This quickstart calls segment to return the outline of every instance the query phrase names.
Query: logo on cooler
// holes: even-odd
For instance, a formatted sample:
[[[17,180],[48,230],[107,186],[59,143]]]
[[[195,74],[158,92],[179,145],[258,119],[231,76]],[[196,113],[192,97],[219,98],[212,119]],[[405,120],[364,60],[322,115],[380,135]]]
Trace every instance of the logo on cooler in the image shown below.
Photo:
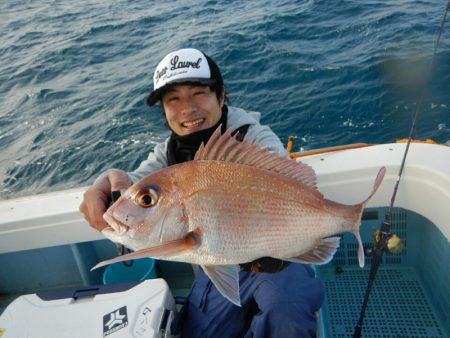
[[[103,316],[103,337],[105,337],[127,326],[128,326],[128,321],[127,310],[126,305],[120,308]]]

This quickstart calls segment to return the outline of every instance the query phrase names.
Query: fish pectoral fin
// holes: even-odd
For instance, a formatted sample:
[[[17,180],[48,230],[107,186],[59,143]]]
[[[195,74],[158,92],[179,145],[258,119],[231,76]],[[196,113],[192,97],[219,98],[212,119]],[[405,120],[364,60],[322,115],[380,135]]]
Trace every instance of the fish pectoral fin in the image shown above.
[[[222,295],[234,304],[240,307],[241,306],[239,290],[239,265],[208,265],[202,267],[206,274],[211,280],[216,287]]]
[[[116,257],[112,259],[106,260],[99,263],[92,268],[91,271],[104,266],[114,263],[136,259],[147,257],[164,259],[181,253],[184,251],[191,250],[199,244],[199,236],[194,232],[189,232],[186,236],[180,239],[169,241],[163,244],[156,246],[144,249],[139,250],[128,254]]]
[[[340,237],[331,237],[327,238],[321,239],[317,242],[315,247],[309,251],[301,254],[295,257],[283,258],[283,260],[299,263],[308,264],[313,264],[320,265],[329,263],[333,257],[339,247]]]

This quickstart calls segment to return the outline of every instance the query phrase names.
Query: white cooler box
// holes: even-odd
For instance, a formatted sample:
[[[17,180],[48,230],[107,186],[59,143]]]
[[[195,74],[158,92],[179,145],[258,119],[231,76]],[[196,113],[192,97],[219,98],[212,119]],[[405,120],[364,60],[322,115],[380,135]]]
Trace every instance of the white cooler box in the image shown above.
[[[176,312],[176,305],[166,282],[162,279],[152,279],[138,283],[116,284],[103,285],[80,289],[63,290],[20,296],[7,307],[0,317],[0,338],[95,338],[106,337],[110,338],[149,337],[175,337],[170,334],[170,325]]]

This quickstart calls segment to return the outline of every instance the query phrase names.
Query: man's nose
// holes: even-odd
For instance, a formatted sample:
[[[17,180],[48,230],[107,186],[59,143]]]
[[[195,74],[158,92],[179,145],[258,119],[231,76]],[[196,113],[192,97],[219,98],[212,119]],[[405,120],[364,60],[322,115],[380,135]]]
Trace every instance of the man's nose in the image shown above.
[[[196,111],[197,109],[197,105],[195,99],[193,95],[187,95],[183,101],[182,109],[182,113],[185,114],[190,114]]]

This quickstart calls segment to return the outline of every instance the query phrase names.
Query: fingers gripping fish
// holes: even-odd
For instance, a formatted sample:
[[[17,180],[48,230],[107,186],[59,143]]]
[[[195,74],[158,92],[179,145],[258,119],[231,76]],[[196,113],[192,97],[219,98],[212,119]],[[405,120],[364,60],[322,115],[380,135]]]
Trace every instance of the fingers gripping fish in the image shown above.
[[[359,243],[358,255],[359,265],[364,267],[364,254],[359,228],[362,211],[381,183],[385,173],[385,168],[380,169],[369,197],[361,203],[349,206],[325,199],[316,186],[316,176],[312,168],[305,164],[282,157],[245,141],[239,143],[228,131],[221,136],[219,126],[206,145],[201,145],[193,161],[174,165],[150,174],[131,186],[116,203],[111,206],[103,216],[110,226],[102,232],[107,238],[131,248],[136,252],[99,263],[95,268],[120,261],[146,257],[199,264],[221,293],[234,304],[240,305],[238,275],[240,263],[246,263],[265,256],[308,264],[325,264],[331,260],[339,245],[339,237],[329,237],[344,232],[353,232]]]

